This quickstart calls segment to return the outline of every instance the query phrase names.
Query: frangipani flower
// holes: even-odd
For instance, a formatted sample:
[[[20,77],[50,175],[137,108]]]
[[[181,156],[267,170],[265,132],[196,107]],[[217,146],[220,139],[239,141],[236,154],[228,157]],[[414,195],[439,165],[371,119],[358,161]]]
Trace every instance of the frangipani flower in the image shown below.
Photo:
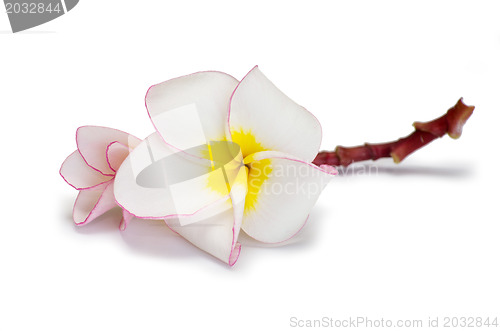
[[[255,66],[240,83],[235,78],[220,72],[201,72],[173,79],[151,87],[146,94],[146,105],[156,131],[137,146],[122,164],[116,175],[114,190],[116,201],[123,209],[139,218],[164,219],[169,227],[196,246],[232,266],[237,260],[241,247],[237,240],[241,230],[259,241],[274,243],[289,239],[303,227],[313,206],[322,190],[336,172],[334,168],[327,166],[317,167],[311,163],[318,152],[321,140],[321,126],[314,116],[282,93]]]
[[[132,149],[139,144],[141,140],[127,133],[110,128],[94,126],[84,126],[77,129],[76,136],[77,150],[68,156],[61,166],[60,174],[67,183],[79,191],[73,210],[73,220],[78,225],[85,225],[116,206],[114,195],[114,180],[116,171]],[[129,213],[124,210],[122,220],[120,224],[120,229],[124,230],[132,217]]]

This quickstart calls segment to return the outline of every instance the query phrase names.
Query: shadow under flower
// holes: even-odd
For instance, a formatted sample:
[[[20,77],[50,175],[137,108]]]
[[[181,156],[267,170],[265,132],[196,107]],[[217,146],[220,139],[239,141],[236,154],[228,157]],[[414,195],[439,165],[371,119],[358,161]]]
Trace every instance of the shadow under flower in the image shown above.
[[[114,208],[100,216],[93,221],[83,226],[78,226],[74,223],[73,216],[73,208],[75,201],[75,196],[71,195],[72,196],[68,195],[61,199],[61,217],[66,225],[70,226],[76,232],[82,234],[86,234],[107,233],[117,231],[118,229],[122,214],[120,208]]]
[[[291,238],[283,242],[277,243],[266,243],[255,240],[242,231],[240,232],[239,241],[243,247],[277,248],[286,247],[286,249],[303,249],[312,245],[316,242],[316,237],[320,232],[321,220],[326,219],[328,214],[328,210],[322,206],[319,205],[314,207],[307,221],[303,228],[295,235]]]
[[[428,176],[443,177],[464,178],[469,177],[474,173],[470,167],[439,167],[417,166],[404,166],[396,165],[392,167],[387,166],[377,167],[379,173],[383,174],[387,174],[397,176]]]
[[[126,230],[121,232],[122,239],[134,251],[153,256],[172,258],[183,258],[196,257],[199,252],[199,250],[169,229],[163,220],[151,220],[134,218],[129,224]]]
[[[83,226],[79,226],[75,225],[75,231],[82,234],[108,233],[118,231],[120,222],[122,216],[122,212],[120,208],[113,208],[113,209],[105,213],[97,218],[91,222]]]
[[[137,253],[157,257],[172,259],[205,259],[209,254],[200,254],[200,250],[169,229],[162,220],[145,220],[133,218],[126,230],[121,232],[122,239],[131,250]],[[368,162],[359,164],[351,168],[351,173],[339,167],[339,176],[343,177],[356,176],[384,175],[393,176],[418,176],[452,178],[466,178],[473,175],[473,168],[468,165],[459,166],[455,165],[450,166],[434,167],[415,165],[399,165]],[[332,211],[327,206],[317,205],[312,211],[304,227],[297,235],[286,241],[279,243],[271,244],[260,242],[241,232],[238,240],[242,245],[247,259],[251,259],[255,255],[250,252],[255,249],[272,248],[289,251],[303,250],[314,245],[320,232],[321,223],[330,216]],[[74,226],[75,232],[83,234],[108,233],[118,231],[121,215],[121,209],[115,208],[82,227]],[[70,198],[64,199],[63,219],[73,225],[72,214],[72,203],[68,202]],[[371,172],[360,172],[360,167],[371,168]],[[219,261],[215,257],[213,261]]]
[[[339,177],[366,176],[388,175],[393,176],[420,176],[431,177],[454,178],[464,178],[469,177],[474,174],[473,167],[469,164],[460,164],[456,163],[440,166],[432,166],[406,163],[404,164],[395,164],[390,160],[383,159],[375,162],[369,161],[352,164],[346,167],[341,166],[337,167]]]
[[[65,223],[74,225],[73,218],[73,208],[75,197],[71,195],[66,195],[60,199],[60,206],[59,210],[61,210],[61,217],[64,221]]]

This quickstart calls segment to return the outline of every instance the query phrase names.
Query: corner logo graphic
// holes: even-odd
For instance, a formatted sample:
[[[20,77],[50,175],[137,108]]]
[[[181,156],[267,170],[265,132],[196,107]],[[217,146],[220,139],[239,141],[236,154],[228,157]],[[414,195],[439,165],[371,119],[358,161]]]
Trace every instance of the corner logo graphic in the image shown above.
[[[4,0],[5,7],[13,33],[25,30],[45,23],[63,15],[75,7],[79,0]]]

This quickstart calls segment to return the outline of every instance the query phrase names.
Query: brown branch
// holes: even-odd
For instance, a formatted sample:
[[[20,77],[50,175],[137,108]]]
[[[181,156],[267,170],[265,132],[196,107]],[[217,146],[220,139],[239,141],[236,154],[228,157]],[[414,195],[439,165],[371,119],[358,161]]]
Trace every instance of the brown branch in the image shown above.
[[[475,107],[465,105],[461,98],[456,105],[449,109],[446,114],[438,118],[428,122],[416,122],[413,124],[415,131],[408,136],[392,142],[376,144],[371,144],[367,143],[361,146],[349,147],[338,146],[333,152],[322,151],[317,155],[313,163],[317,165],[325,164],[335,166],[347,166],[352,163],[367,160],[375,160],[386,157],[392,157],[395,163],[399,163],[410,154],[428,144],[435,139],[447,134],[454,139],[458,139],[461,135],[463,127],[468,119],[472,114]]]

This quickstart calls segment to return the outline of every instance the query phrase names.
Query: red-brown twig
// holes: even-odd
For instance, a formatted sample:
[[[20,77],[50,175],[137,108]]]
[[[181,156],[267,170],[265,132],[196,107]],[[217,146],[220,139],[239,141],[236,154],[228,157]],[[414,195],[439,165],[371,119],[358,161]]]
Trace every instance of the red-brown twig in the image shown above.
[[[446,114],[438,118],[428,122],[416,122],[413,124],[415,131],[408,136],[392,142],[376,144],[371,144],[367,143],[361,146],[349,147],[338,146],[333,152],[321,151],[316,157],[313,163],[317,165],[325,164],[335,166],[347,166],[352,163],[367,160],[375,160],[386,157],[392,157],[395,163],[399,163],[410,154],[431,142],[435,139],[447,134],[452,138],[457,139],[461,136],[463,126],[472,114],[475,107],[465,105],[461,98],[456,105],[449,109]]]

